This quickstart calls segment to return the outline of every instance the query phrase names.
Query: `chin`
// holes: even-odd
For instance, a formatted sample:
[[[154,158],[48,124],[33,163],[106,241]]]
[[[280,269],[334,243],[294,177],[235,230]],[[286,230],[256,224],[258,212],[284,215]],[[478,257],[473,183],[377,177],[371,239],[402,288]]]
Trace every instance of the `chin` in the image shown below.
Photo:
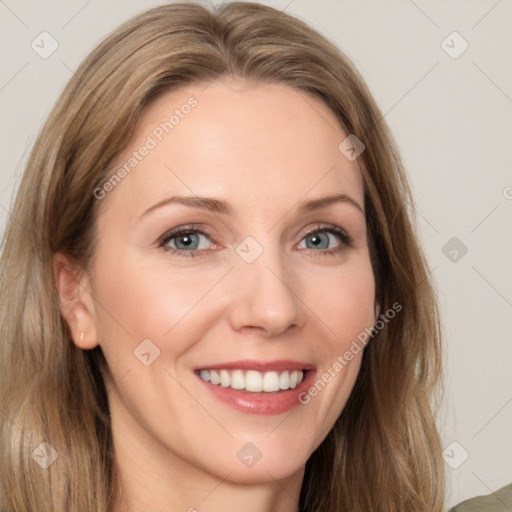
[[[306,463],[313,450],[311,446],[306,446],[302,437],[294,442],[284,430],[278,436],[274,433],[266,434],[268,438],[261,437],[257,439],[245,435],[243,440],[231,440],[222,452],[211,455],[217,460],[209,461],[210,469],[217,477],[238,483],[255,484],[284,479],[303,471]],[[283,436],[287,439],[283,442]],[[213,461],[214,466],[210,467]]]

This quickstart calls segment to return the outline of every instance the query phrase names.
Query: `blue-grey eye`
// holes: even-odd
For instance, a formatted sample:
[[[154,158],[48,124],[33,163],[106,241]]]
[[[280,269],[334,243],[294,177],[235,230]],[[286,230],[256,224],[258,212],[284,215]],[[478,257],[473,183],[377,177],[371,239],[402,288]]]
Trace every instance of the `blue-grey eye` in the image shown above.
[[[190,232],[175,234],[171,236],[166,240],[165,245],[178,250],[197,250],[201,249],[208,248],[209,244],[208,243],[201,245],[201,237],[208,238],[207,236],[203,234],[196,231]]]
[[[309,233],[304,236],[303,241],[306,243],[306,247],[300,246],[299,244],[299,248],[328,250],[333,248],[341,243],[342,245],[345,241],[343,238],[343,233],[337,230],[333,230],[328,228],[323,229],[319,230]],[[336,244],[336,239],[338,239],[338,244]],[[331,243],[331,246],[328,245]]]

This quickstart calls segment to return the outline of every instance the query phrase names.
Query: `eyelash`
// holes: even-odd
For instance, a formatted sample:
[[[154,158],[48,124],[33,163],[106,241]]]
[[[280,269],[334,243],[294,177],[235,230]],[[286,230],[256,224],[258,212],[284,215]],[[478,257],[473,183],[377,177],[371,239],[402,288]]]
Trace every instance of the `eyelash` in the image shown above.
[[[301,249],[301,251],[308,251],[310,256],[316,257],[323,256],[332,256],[336,255],[346,248],[352,246],[354,241],[352,237],[344,230],[332,224],[329,224],[324,226],[320,226],[304,234],[301,240],[311,235],[325,232],[337,235],[342,241],[341,245],[333,249],[323,250],[320,251],[308,249]],[[204,256],[200,253],[209,252],[204,250],[199,250],[185,251],[166,246],[169,241],[181,235],[190,234],[201,234],[208,238],[212,238],[208,234],[200,229],[182,226],[164,234],[159,240],[158,247],[165,251],[177,256],[187,258],[200,257]]]

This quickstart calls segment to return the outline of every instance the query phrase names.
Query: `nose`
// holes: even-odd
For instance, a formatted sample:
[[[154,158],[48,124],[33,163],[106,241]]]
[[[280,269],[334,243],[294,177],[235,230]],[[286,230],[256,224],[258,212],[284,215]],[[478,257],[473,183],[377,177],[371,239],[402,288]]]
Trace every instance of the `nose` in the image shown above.
[[[241,258],[236,261],[230,280],[230,295],[229,320],[232,327],[236,332],[249,331],[261,331],[262,336],[269,338],[303,327],[306,317],[304,298],[300,297],[301,291],[301,281],[289,264],[283,258],[278,249],[271,250],[267,247],[255,261],[248,263]]]

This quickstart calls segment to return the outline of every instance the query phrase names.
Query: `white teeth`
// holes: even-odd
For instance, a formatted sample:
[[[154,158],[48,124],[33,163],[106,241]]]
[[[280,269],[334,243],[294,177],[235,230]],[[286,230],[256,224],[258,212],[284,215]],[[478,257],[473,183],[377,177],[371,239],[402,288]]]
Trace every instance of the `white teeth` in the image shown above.
[[[222,387],[229,387],[231,384],[231,378],[227,371],[225,370],[221,370],[220,373],[220,382]]]
[[[260,372],[249,370],[245,377],[246,381],[246,385],[245,387],[247,391],[256,392],[261,392],[263,389],[262,376]]]
[[[223,387],[230,387],[236,390],[245,390],[251,392],[276,392],[280,390],[295,389],[304,379],[304,371],[279,371],[260,372],[253,370],[249,370],[245,372],[242,370],[222,370],[200,370],[199,375],[204,381]]]
[[[200,373],[201,378],[205,381],[208,382],[210,381],[210,374],[208,370],[201,370]]]
[[[210,381],[211,383],[216,385],[220,384],[220,376],[218,372],[214,370],[211,370],[210,373]]]
[[[268,392],[272,392],[279,391],[280,387],[279,386],[279,382],[280,378],[277,372],[273,371],[274,372],[266,372],[263,377],[263,391]]]
[[[234,370],[231,376],[231,387],[236,390],[240,390],[245,388],[245,378],[243,372],[240,370]]]
[[[280,376],[280,380],[279,383],[280,389],[289,389],[290,385],[289,384],[289,373],[288,371],[284,371]]]

